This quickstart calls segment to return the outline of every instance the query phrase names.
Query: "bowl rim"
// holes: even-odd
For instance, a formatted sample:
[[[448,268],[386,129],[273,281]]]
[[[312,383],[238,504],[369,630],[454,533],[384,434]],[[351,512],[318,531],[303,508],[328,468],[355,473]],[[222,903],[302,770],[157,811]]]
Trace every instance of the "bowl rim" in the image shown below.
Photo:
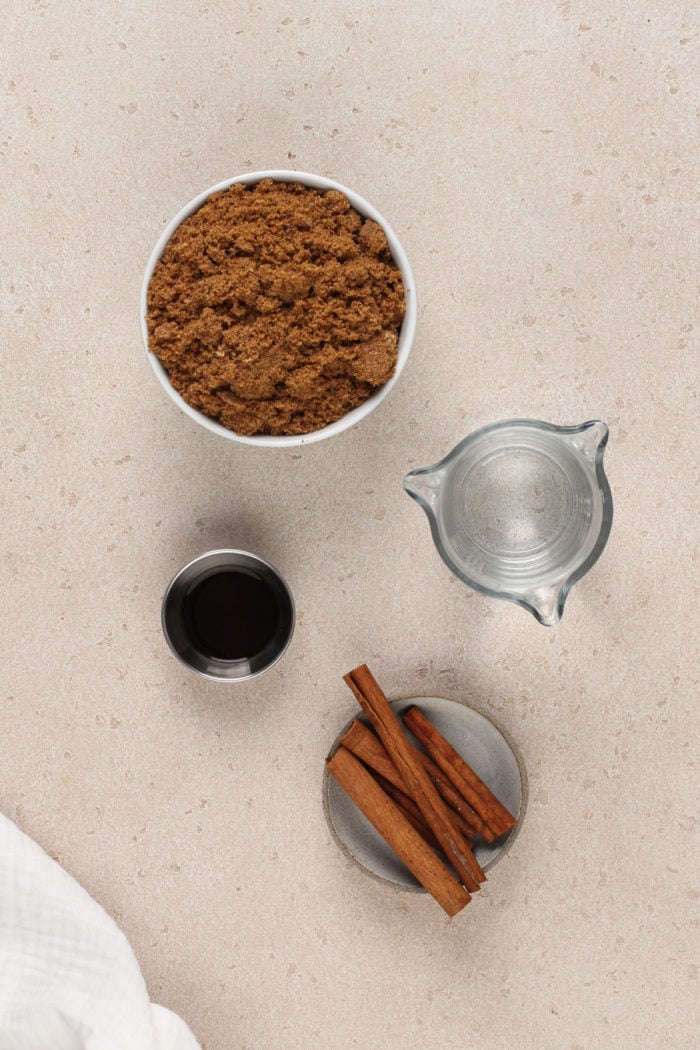
[[[407,361],[412,345],[416,327],[417,309],[414,280],[407,256],[395,232],[376,208],[353,190],[334,180],[308,172],[285,169],[269,169],[236,175],[205,189],[183,206],[165,227],[150,254],[141,283],[139,313],[142,341],[151,366],[161,385],[173,402],[189,417],[213,433],[242,444],[265,447],[293,447],[317,442],[347,430],[369,415],[394,387]],[[240,435],[190,406],[170,384],[166,370],[149,347],[147,320],[147,293],[153,272],[175,230],[214,194],[237,184],[253,185],[265,179],[283,182],[298,182],[313,188],[338,191],[344,194],[356,211],[376,222],[383,228],[394,260],[400,271],[404,288],[405,314],[400,326],[396,367],[391,378],[365,401],[340,419],[316,431],[301,435]]]

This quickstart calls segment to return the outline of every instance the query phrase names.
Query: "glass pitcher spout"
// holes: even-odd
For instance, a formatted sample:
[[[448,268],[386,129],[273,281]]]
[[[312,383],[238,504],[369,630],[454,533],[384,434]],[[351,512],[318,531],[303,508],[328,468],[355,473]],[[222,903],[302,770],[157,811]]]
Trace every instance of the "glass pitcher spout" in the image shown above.
[[[561,584],[540,587],[523,595],[519,601],[543,626],[554,626],[559,623],[562,617],[567,593],[567,589],[562,582]]]
[[[420,468],[410,472],[404,477],[403,483],[405,491],[415,499],[427,510],[435,507],[444,476],[444,471],[433,467]]]
[[[592,420],[576,428],[572,428],[569,437],[572,448],[591,461],[595,461],[607,443],[609,432],[607,424],[599,420]]]

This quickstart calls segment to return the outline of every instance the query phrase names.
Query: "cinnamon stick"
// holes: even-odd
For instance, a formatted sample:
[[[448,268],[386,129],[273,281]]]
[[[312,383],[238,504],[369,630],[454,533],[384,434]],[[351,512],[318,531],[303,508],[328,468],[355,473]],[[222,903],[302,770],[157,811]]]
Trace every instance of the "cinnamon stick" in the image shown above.
[[[384,746],[372,730],[356,718],[341,737],[339,742],[359,758],[372,769],[381,775],[403,792],[407,794],[407,788],[403,778],[389,756]]]
[[[420,810],[412,799],[390,782],[377,773],[373,773],[374,778],[391,799],[395,802],[409,821],[431,847],[443,853],[442,846],[432,830],[426,823]],[[482,882],[486,881],[486,877],[473,854],[471,839],[465,838],[465,842],[469,848],[465,853],[467,864],[470,870],[471,878],[464,881],[465,888],[472,893],[477,892],[480,888]]]
[[[349,673],[344,678],[381,739],[391,759],[403,778],[410,794],[439,841],[444,854],[464,885],[471,884],[473,879],[472,867],[467,854],[471,852],[462,834],[451,819],[449,811],[410,745],[384,694],[366,665],[362,665]]]
[[[471,899],[470,895],[429,847],[395,804],[382,790],[362,763],[344,747],[339,747],[333,756],[327,759],[327,769],[416,878],[450,916],[456,915]]]
[[[404,723],[415,737],[426,749],[430,755],[456,788],[476,811],[497,837],[502,835],[516,824],[516,820],[466,762],[421,711],[416,707],[411,707],[401,715]]]
[[[416,749],[416,753],[420,755],[427,772],[442,798],[454,812],[457,822],[464,822],[468,828],[472,829],[472,834],[478,834],[487,842],[492,842],[496,836],[491,828],[485,823],[481,817],[456,789],[440,768],[424,753]]]
[[[481,818],[454,788],[439,767],[426,755],[410,744],[416,756],[422,763],[442,798],[454,812],[453,819],[467,840],[479,833],[486,841],[494,841],[494,834]],[[384,746],[372,730],[356,719],[341,738],[340,742],[372,769],[380,774],[404,793],[408,794],[406,784],[391,760]]]
[[[373,777],[385,793],[393,800],[409,821],[431,848],[441,852],[440,844],[432,831],[426,823],[419,809],[413,800],[394,784],[375,771],[370,770]]]

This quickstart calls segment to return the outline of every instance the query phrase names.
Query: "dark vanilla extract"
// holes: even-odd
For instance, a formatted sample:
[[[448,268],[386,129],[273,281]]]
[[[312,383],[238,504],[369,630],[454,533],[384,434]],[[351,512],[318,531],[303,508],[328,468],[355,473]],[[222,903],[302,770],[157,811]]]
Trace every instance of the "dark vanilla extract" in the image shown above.
[[[220,660],[250,659],[262,651],[274,635],[278,624],[279,614],[276,598],[268,584],[253,572],[238,568],[221,570],[196,583],[185,598],[184,607],[185,624],[194,646],[205,656]]]

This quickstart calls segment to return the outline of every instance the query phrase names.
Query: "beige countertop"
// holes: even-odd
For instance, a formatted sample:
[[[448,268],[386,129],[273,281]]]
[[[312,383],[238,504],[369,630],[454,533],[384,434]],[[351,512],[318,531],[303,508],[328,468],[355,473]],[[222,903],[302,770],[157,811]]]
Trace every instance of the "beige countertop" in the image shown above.
[[[5,3],[0,99],[2,370],[2,639],[0,808],[63,864],[120,923],[140,961],[152,998],[183,1014],[206,1050],[433,1050],[687,1049],[697,1042],[697,601],[697,258],[697,9],[663,2],[342,3],[74,3]],[[287,452],[238,447],[200,429],[173,406],[156,383],[140,342],[137,295],[146,260],[165,223],[196,193],[236,173],[281,166],[312,171],[348,184],[385,213],[411,259],[419,297],[418,331],[411,358],[394,392],[366,422],[335,440]],[[355,706],[340,676],[365,660],[392,696],[426,693],[471,700],[496,716],[517,743],[529,773],[530,801],[520,836],[477,900],[451,922],[428,897],[385,889],[346,861],[327,829],[321,803],[322,760]],[[478,596],[450,576],[435,551],[423,513],[401,490],[405,471],[434,461],[477,426],[514,415],[572,424],[598,417],[611,426],[606,465],[616,507],[612,535],[600,562],[573,590],[561,625],[544,629],[518,607]],[[253,684],[225,688],[196,678],[170,657],[158,619],[163,589],[180,564],[209,547],[251,548],[282,569],[299,609],[296,635],[284,660]]]

